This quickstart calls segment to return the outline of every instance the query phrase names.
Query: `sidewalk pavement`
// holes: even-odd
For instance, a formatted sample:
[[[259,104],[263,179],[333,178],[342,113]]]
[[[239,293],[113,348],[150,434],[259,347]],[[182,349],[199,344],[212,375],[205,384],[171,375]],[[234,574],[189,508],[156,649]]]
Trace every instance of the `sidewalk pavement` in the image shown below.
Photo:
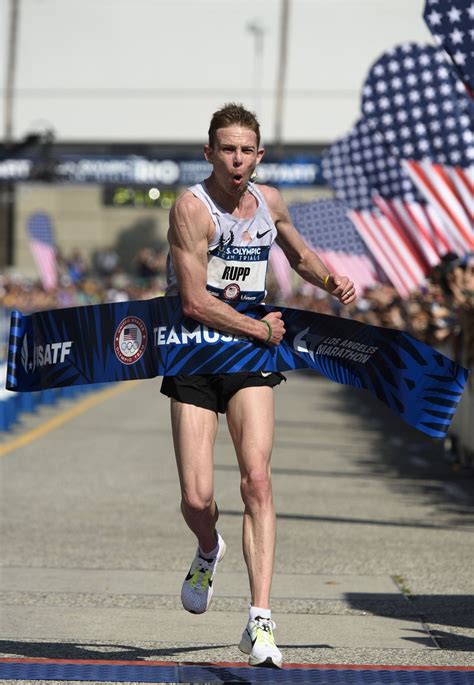
[[[194,555],[195,541],[180,516],[178,487],[169,423],[168,400],[160,395],[157,380],[118,384],[111,390],[42,409],[0,440],[1,493],[0,656],[26,658],[238,662],[246,660],[236,647],[245,624],[249,595],[241,547],[241,506],[238,469],[223,417],[215,449],[216,496],[220,511],[219,529],[227,544],[227,554],[219,568],[211,610],[203,616],[190,615],[180,608],[180,585]],[[278,515],[278,536],[272,606],[277,640],[287,663],[474,666],[473,556],[474,482],[472,475],[454,471],[443,455],[441,444],[409,428],[365,392],[349,389],[311,374],[288,373],[288,382],[276,389],[277,414],[273,467],[274,498]],[[22,434],[28,439],[12,450],[13,440]]]

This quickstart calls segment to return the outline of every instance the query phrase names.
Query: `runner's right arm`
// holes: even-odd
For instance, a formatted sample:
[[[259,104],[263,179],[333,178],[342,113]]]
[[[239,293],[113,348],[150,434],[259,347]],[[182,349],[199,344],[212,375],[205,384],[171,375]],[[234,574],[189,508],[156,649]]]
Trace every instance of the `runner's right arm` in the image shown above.
[[[266,341],[269,333],[268,327],[259,320],[247,316],[238,312],[226,303],[211,295],[206,288],[207,279],[208,245],[214,231],[214,225],[204,205],[189,192],[185,192],[176,202],[170,213],[170,226],[168,234],[168,240],[182,303],[183,313],[213,329],[238,335],[243,335],[254,338],[262,342]],[[272,312],[264,317],[272,327],[272,336],[268,343],[274,345],[280,343],[285,330],[280,312]]]

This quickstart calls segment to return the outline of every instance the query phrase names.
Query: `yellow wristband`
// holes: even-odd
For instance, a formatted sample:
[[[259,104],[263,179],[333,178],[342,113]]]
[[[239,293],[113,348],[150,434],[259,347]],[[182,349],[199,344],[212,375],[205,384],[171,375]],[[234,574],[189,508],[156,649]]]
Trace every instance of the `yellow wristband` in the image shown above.
[[[331,274],[329,272],[325,277],[323,282],[324,286],[324,287],[327,291],[327,286],[329,279],[331,276]]]
[[[264,342],[267,343],[271,340],[273,333],[272,327],[268,321],[264,319],[263,319],[260,321],[268,327],[268,335]]]

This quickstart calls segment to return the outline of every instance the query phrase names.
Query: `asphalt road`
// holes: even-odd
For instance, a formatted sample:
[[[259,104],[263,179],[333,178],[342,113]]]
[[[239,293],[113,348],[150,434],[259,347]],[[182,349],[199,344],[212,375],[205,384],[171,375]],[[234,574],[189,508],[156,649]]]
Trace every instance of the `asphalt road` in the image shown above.
[[[244,661],[236,646],[246,621],[248,589],[241,549],[241,504],[237,466],[223,417],[215,450],[216,495],[221,514],[219,528],[227,543],[227,553],[215,580],[215,597],[211,610],[203,616],[188,615],[179,604],[180,585],[193,557],[195,542],[179,514],[179,495],[169,424],[168,400],[159,394],[159,380],[112,385],[109,389],[41,410],[0,439],[1,496],[0,655],[24,657],[191,661]],[[289,381],[276,389],[277,417],[273,467],[274,494],[278,516],[278,541],[272,603],[278,643],[289,663],[441,665],[474,665],[474,627],[472,562],[474,522],[474,484],[472,475],[454,471],[442,453],[441,444],[409,428],[364,392],[351,390],[311,374],[288,373]]]

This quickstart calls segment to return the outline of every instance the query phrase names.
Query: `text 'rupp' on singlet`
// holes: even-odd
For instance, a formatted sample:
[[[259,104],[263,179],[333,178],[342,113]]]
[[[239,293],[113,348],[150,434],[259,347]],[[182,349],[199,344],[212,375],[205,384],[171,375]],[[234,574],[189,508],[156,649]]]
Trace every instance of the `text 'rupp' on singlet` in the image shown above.
[[[208,247],[207,289],[212,295],[229,302],[241,302],[258,303],[264,299],[266,292],[265,286],[270,248],[277,236],[277,231],[263,195],[255,184],[249,183],[247,187],[257,201],[257,208],[253,217],[245,219],[235,217],[217,205],[208,192],[204,181],[189,188],[190,192],[202,202],[208,210],[215,226],[215,233]],[[179,291],[175,272],[170,254],[168,255],[167,270],[167,286],[166,295],[177,295]]]

